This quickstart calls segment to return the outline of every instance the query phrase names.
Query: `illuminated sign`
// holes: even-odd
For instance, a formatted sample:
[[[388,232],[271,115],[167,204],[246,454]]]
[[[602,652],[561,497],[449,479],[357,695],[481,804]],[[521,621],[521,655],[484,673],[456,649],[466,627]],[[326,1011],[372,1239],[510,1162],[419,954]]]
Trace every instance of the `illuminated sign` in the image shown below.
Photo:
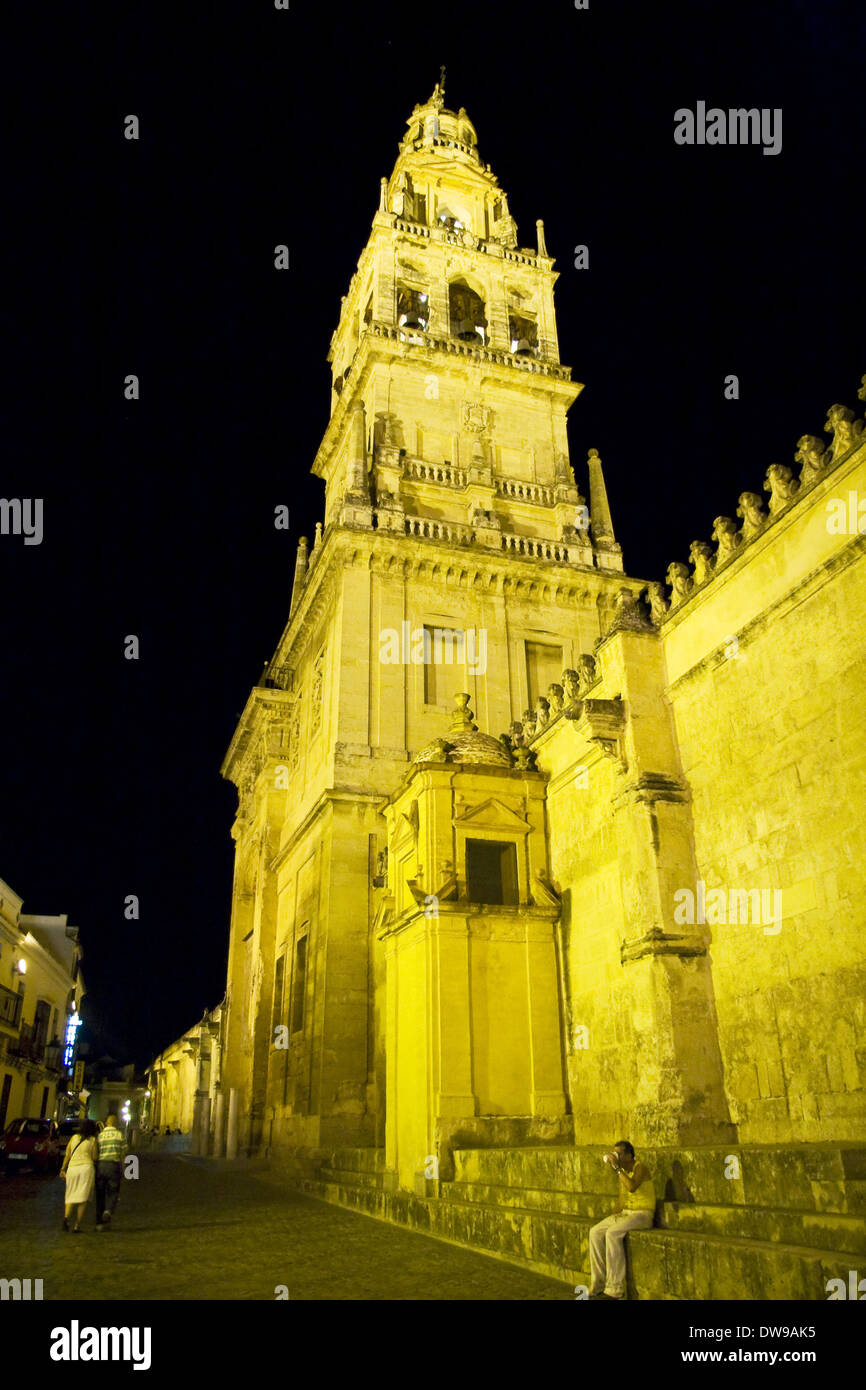
[[[78,1013],[74,1012],[68,1019],[65,1034],[65,1044],[63,1058],[64,1069],[68,1070],[71,1066],[74,1053],[77,1031],[82,1021]]]

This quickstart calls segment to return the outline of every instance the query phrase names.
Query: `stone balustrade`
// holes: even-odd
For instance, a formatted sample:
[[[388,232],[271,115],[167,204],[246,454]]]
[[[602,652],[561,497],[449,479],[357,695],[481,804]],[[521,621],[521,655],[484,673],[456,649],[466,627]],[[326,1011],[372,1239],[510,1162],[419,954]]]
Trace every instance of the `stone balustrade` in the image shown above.
[[[554,505],[554,488],[545,485],[510,479],[496,479],[496,490],[501,496],[518,501],[530,502],[539,505],[550,506]]]
[[[407,535],[428,539],[443,540],[453,544],[467,545],[473,542],[473,534],[470,527],[438,519],[405,516],[405,531]]]
[[[507,533],[501,536],[503,550],[527,556],[566,564],[574,562],[569,545],[563,542]]]
[[[467,471],[448,462],[436,463],[413,458],[405,458],[405,476],[417,481],[441,484],[457,488],[465,487],[467,480]]]
[[[415,328],[398,327],[373,320],[364,326],[361,337],[370,336],[396,342],[411,342],[432,350],[513,368],[531,374],[550,376],[563,381],[571,381],[571,368],[499,349],[471,346],[455,338],[439,338]]]

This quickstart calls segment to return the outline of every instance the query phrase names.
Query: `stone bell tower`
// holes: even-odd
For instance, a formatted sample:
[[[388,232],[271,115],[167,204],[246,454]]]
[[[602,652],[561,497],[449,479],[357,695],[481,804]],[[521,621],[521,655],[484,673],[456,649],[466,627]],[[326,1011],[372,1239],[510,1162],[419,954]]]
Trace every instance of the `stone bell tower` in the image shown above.
[[[349,287],[330,346],[330,417],[311,469],[325,484],[324,523],[299,544],[286,628],[249,699],[222,769],[240,790],[228,982],[224,1080],[240,1148],[309,1149],[326,1144],[384,1144],[386,1099],[385,958],[377,930],[388,829],[382,811],[418,751],[444,734],[455,690],[467,692],[481,728],[499,732],[530,713],[540,726],[562,695],[562,672],[577,669],[610,623],[619,591],[642,586],[624,577],[597,451],[589,459],[587,507],[569,461],[565,416],[582,388],[560,359],[553,295],[557,275],[538,220],[534,247],[522,246],[506,193],[479,152],[476,131],[465,110],[449,110],[439,83],[428,101],[413,110],[390,178],[381,180],[370,232]]]

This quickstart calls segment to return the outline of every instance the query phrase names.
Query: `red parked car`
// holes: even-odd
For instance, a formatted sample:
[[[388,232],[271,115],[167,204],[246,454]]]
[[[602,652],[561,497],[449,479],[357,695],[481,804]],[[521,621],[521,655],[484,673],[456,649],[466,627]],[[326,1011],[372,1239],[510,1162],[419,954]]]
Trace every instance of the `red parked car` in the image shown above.
[[[10,1123],[0,1139],[0,1165],[7,1173],[28,1168],[37,1173],[57,1173],[62,1159],[59,1155],[56,1139],[56,1126],[52,1120],[37,1118],[17,1118]]]

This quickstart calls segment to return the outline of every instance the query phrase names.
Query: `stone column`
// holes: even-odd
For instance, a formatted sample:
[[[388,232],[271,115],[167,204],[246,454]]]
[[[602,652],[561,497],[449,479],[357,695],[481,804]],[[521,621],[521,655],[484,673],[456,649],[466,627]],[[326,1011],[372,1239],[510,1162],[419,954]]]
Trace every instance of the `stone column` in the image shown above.
[[[199,1140],[197,1152],[202,1157],[208,1157],[210,1134],[210,1116],[211,1104],[209,1095],[203,1095],[200,1100],[199,1115]]]
[[[220,1089],[215,1093],[214,1114],[214,1124],[213,1157],[225,1157],[225,1093]]]
[[[226,1157],[231,1160],[237,1159],[238,1153],[238,1093],[236,1088],[232,1087],[229,1091],[228,1113],[226,1143]]]

